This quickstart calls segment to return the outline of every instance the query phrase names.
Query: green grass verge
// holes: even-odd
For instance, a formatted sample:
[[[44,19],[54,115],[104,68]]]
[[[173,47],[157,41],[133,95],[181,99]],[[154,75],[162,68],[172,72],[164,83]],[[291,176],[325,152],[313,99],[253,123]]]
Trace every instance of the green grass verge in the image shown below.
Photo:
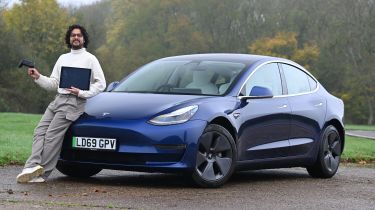
[[[345,129],[348,130],[356,130],[371,131],[375,131],[375,126],[373,125],[345,125]]]
[[[362,138],[347,136],[346,135],[346,140],[345,145],[344,152],[342,155],[342,160],[345,162],[366,163],[374,162],[375,160],[375,140],[371,140]]]
[[[0,166],[12,164],[23,164],[29,156],[31,152],[32,139],[33,135],[33,131],[40,119],[42,115],[32,114],[10,113],[0,113]],[[346,143],[344,152],[341,159],[345,162],[363,163],[364,162],[368,163],[375,162],[375,140],[346,136]],[[362,129],[362,126],[350,125],[346,129],[357,127]],[[371,129],[375,126],[365,126],[365,128]]]
[[[42,115],[29,114],[11,113],[0,113],[0,165],[17,164],[24,164],[25,161],[31,153],[31,149],[32,141],[33,131],[35,127],[38,123]]]

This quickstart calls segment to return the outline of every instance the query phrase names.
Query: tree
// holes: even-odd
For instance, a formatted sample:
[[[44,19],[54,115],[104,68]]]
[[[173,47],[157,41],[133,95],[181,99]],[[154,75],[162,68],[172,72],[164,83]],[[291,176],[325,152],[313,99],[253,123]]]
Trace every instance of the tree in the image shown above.
[[[72,24],[76,20],[72,17],[70,17],[66,10],[60,8],[55,0],[24,0],[19,4],[15,4],[11,9],[4,12],[5,25],[7,30],[13,32],[16,36],[28,49],[32,49],[33,57],[36,57],[48,61],[56,60],[58,55],[65,51],[64,48],[64,36],[68,25]]]
[[[106,39],[106,34],[108,30],[106,23],[106,19],[109,18],[109,14],[112,14],[112,9],[110,0],[102,0],[88,5],[84,5],[78,8],[70,8],[72,15],[76,18],[77,22],[85,27],[87,31],[90,36],[90,43],[87,49],[91,52],[93,52],[105,43]]]
[[[332,55],[327,56],[330,62],[341,67],[338,71],[337,77],[343,82],[340,92],[347,97],[343,97],[346,107],[346,118],[349,122],[373,124],[375,115],[374,105],[375,99],[375,75],[374,62],[375,54],[374,50],[375,36],[375,23],[374,19],[375,11],[375,1],[353,1],[349,0],[341,1],[336,0],[331,2],[334,6],[337,12],[331,14],[331,26],[328,32],[331,35],[326,38],[327,52]]]
[[[0,92],[3,103],[3,111],[40,112],[44,110],[47,103],[51,100],[52,94],[48,94],[40,88],[36,88],[35,83],[29,78],[24,70],[19,70],[16,67],[20,59],[25,57],[34,60],[39,70],[45,75],[50,75],[51,70],[59,55],[66,51],[64,40],[65,33],[68,25],[72,24],[75,19],[68,15],[67,11],[59,7],[55,0],[23,0],[20,4],[16,4],[11,8],[3,10],[1,15],[3,27],[0,29],[5,36],[1,38],[8,41],[1,50],[9,48],[9,52],[1,53],[1,56],[5,56],[6,66],[1,72],[1,78],[4,78],[1,84],[4,90]]]
[[[270,38],[266,37],[255,41],[249,46],[249,50],[251,53],[285,58],[293,60],[302,65],[307,69],[311,69],[311,66],[316,62],[319,57],[320,52],[318,46],[313,42],[304,44],[302,48],[298,48],[298,43],[296,38],[297,34],[293,32],[278,32],[274,37]]]
[[[315,75],[328,91],[345,101],[345,122],[374,124],[375,81],[375,4],[375,0],[317,0],[311,1],[289,0],[188,0],[129,0],[115,1],[103,0],[91,5],[69,9],[70,15],[53,0],[23,0],[20,5],[16,5],[12,8],[3,7],[8,0],[0,0],[0,82],[0,110],[7,106],[7,110],[20,111],[42,111],[49,99],[45,97],[35,98],[35,93],[39,94],[40,88],[34,88],[33,84],[22,71],[14,69],[19,59],[25,57],[34,59],[43,73],[48,74],[58,55],[64,51],[62,36],[67,26],[76,19],[80,23],[86,26],[91,37],[90,51],[97,55],[101,63],[108,82],[118,80],[138,67],[152,60],[171,55],[212,52],[225,52],[265,54],[289,58],[305,66]],[[19,103],[18,107],[8,105]]]
[[[1,3],[0,8],[0,38],[1,36],[0,43],[0,80],[0,111],[11,111],[12,107],[8,100],[8,96],[12,95],[12,89],[9,87],[12,87],[12,76],[14,72],[9,70],[15,68],[17,60],[22,53],[16,40],[13,33],[5,30],[5,24],[3,18],[3,14],[5,10],[5,3],[3,8],[2,6],[4,2],[0,2]]]
[[[128,1],[122,2],[112,1],[113,14],[108,20],[108,28],[107,41],[98,51],[99,56],[103,62],[104,67],[109,74],[107,74],[109,81],[118,80],[138,67],[152,60],[171,55],[201,52],[207,50],[207,45],[204,40],[202,34],[194,28],[190,18],[187,9],[186,1],[180,0],[143,0],[139,1]]]

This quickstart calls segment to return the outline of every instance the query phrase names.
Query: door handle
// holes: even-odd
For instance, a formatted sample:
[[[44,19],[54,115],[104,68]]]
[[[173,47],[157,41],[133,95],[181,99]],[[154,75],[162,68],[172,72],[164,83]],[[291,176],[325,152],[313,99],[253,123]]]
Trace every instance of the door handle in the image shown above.
[[[316,107],[322,106],[323,104],[321,101],[320,103],[313,105]]]
[[[287,105],[285,103],[284,105],[277,107],[280,109],[287,108]]]

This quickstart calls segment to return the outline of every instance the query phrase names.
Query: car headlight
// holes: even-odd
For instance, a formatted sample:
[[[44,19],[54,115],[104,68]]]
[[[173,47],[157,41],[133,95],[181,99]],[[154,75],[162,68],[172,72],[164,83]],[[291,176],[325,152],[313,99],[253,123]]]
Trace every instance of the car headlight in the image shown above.
[[[172,112],[167,114],[160,115],[154,118],[149,121],[151,124],[158,125],[167,125],[178,124],[183,123],[189,120],[195,113],[198,109],[198,105],[193,105],[191,106],[185,107]]]

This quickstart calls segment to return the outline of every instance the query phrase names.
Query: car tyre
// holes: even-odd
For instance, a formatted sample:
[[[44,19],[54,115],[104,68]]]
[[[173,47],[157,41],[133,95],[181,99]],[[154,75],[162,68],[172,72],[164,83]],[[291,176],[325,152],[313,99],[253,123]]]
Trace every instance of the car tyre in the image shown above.
[[[97,174],[98,173],[103,169],[99,168],[80,165],[76,165],[66,164],[62,162],[58,162],[58,163],[56,167],[59,171],[65,175],[78,178],[87,178]]]
[[[201,187],[214,188],[222,186],[230,177],[234,171],[237,157],[236,145],[233,138],[229,132],[223,126],[212,124],[207,126],[203,133],[199,139],[198,144],[196,159],[196,164],[192,176],[194,183]]]
[[[323,133],[321,137],[319,148],[318,157],[314,165],[307,167],[307,170],[310,176],[317,178],[330,178],[335,175],[338,169],[340,161],[340,157],[342,152],[342,141],[338,131],[334,126],[330,125],[325,128]]]

